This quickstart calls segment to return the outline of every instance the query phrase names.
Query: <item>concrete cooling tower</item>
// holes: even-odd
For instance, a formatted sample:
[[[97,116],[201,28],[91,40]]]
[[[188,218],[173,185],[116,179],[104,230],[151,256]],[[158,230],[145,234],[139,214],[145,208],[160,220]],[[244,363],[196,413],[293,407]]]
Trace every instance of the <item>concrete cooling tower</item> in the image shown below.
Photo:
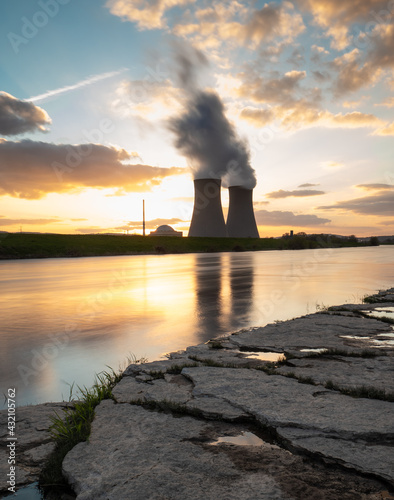
[[[221,202],[221,179],[194,179],[194,185],[195,193],[193,213],[188,237],[227,237],[227,232],[226,225],[224,220]]]
[[[227,220],[227,231],[229,237],[248,238],[259,238],[259,235],[255,219],[253,208],[253,190],[244,188],[239,186],[229,187],[229,208]]]

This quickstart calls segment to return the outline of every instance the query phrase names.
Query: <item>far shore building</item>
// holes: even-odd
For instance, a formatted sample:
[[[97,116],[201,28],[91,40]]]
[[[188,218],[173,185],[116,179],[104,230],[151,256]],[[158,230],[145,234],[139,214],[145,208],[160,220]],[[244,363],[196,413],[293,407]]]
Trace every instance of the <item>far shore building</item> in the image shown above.
[[[183,232],[174,230],[171,226],[167,225],[160,225],[155,231],[151,231],[149,235],[150,236],[166,236],[181,237],[183,236]]]

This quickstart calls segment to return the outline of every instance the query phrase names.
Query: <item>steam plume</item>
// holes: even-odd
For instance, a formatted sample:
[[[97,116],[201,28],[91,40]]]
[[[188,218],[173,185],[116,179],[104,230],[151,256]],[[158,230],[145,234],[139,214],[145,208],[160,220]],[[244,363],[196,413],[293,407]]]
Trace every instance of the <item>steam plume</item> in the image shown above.
[[[210,178],[223,180],[223,186],[241,186],[252,190],[256,184],[255,172],[250,164],[250,155],[246,141],[238,137],[235,127],[226,119],[224,106],[218,94],[213,91],[200,90],[196,82],[199,75],[198,69],[202,69],[207,63],[206,58],[198,51],[177,47],[177,72],[179,81],[187,95],[185,108],[181,115],[170,120],[169,127],[176,135],[175,146],[186,157],[196,179]]]

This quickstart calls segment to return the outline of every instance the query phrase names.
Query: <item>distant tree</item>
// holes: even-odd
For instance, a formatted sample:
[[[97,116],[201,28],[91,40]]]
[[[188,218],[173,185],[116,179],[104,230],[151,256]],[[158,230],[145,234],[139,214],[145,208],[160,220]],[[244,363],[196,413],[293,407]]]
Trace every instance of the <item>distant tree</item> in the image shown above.
[[[357,244],[358,242],[358,240],[356,236],[354,235],[352,235],[348,237],[348,241],[353,244]]]
[[[372,236],[369,241],[369,245],[374,246],[379,246],[379,241],[378,237],[374,236]]]

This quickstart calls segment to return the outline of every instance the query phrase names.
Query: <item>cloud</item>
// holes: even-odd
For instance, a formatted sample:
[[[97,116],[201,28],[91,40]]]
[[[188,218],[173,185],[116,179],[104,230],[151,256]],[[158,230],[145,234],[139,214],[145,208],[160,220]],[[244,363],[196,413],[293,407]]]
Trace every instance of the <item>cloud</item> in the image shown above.
[[[302,17],[299,13],[295,12],[294,7],[290,2],[285,1],[281,5],[274,2],[266,4],[259,10],[253,12],[250,21],[244,27],[242,31],[244,39],[252,41],[254,46],[258,46],[264,41],[280,37],[285,39],[290,42],[305,30],[305,26],[303,22]]]
[[[172,28],[172,34],[189,39],[196,47],[212,51],[218,49],[225,41],[254,49],[272,41],[290,43],[306,29],[301,16],[290,2],[277,3],[273,2],[265,4],[261,9],[255,10],[247,7],[247,4],[235,1],[217,2],[208,8],[198,9],[193,12],[189,9],[183,19]]]
[[[76,231],[83,234],[93,234],[105,232],[112,232],[112,230],[110,229],[104,229],[99,226],[89,226],[91,227],[80,228],[76,228]]]
[[[177,218],[171,218],[167,219],[161,218],[157,218],[145,222],[146,229],[155,229],[159,226],[164,225],[174,225],[185,222],[184,220]],[[125,226],[114,228],[118,230],[120,229],[138,230],[143,228],[142,220],[138,221],[129,221]]]
[[[31,103],[23,100],[20,100],[5,92],[0,91],[0,134],[7,136],[20,134],[30,132],[40,131],[42,132],[46,131],[45,126],[49,125],[51,121],[47,113],[42,108],[38,107]]]
[[[259,210],[255,212],[255,216],[257,224],[263,226],[287,226],[298,227],[322,225],[331,222],[331,220],[308,214],[299,214],[297,215],[289,211],[275,211]]]
[[[320,166],[327,169],[341,168],[345,165],[343,163],[336,161],[332,161],[328,160],[330,161],[324,161],[320,163]]]
[[[369,61],[363,63],[360,57],[360,53],[358,49],[353,49],[353,50],[335,59],[330,65],[337,74],[332,88],[334,95],[338,97],[350,93],[355,92],[363,87],[371,86],[377,82],[381,74],[381,68],[373,64]]]
[[[133,158],[135,154],[122,149],[95,144],[82,144],[78,145],[45,143],[26,140],[15,142],[3,140],[0,143],[0,195],[9,195],[15,197],[30,199],[39,199],[49,193],[63,193],[72,192],[86,188],[118,188],[118,195],[127,192],[144,192],[160,184],[164,177],[185,173],[184,169],[174,167],[168,168],[163,168],[140,164],[128,164],[122,163]]]
[[[350,43],[352,39],[349,31],[354,23],[364,23],[364,29],[367,29],[367,22],[377,23],[376,14],[385,12],[389,13],[387,10],[389,3],[385,0],[357,0],[350,2],[346,2],[339,0],[296,0],[296,3],[303,9],[311,13],[316,24],[325,30],[325,35],[332,38],[332,46],[339,50],[345,49]]]
[[[392,122],[392,123],[377,129],[378,130],[374,131],[373,135],[386,136],[393,136],[394,134],[394,122]]]
[[[275,120],[279,121],[282,128],[286,130],[297,130],[309,127],[346,128],[376,128],[375,135],[392,135],[394,126],[390,126],[384,127],[385,122],[373,114],[356,111],[350,112],[345,114],[341,113],[334,114],[326,110],[321,110],[313,103],[304,98],[297,101],[291,101],[287,104],[273,106],[269,109],[248,107],[241,111],[240,118],[244,119],[256,127],[260,127],[265,126]]]
[[[24,225],[43,225],[62,222],[57,217],[53,218],[47,218],[27,219],[23,218],[19,219],[15,219],[5,218],[4,216],[0,216],[0,226],[19,225],[23,224]]]
[[[296,99],[295,95],[300,89],[299,83],[306,78],[306,72],[294,70],[286,73],[282,76],[274,76],[271,78],[264,78],[257,75],[253,70],[246,73],[242,73],[238,76],[243,80],[243,84],[238,88],[238,94],[242,97],[252,99],[257,102],[268,103],[281,103],[281,104],[294,102]]]
[[[391,21],[390,25],[381,23],[376,25],[376,26],[371,34],[372,40],[372,48],[368,55],[369,58],[374,66],[385,67],[394,67],[394,53],[393,49],[394,45],[394,25]],[[392,9],[392,15],[394,15],[394,3]]]
[[[258,127],[264,126],[270,123],[275,120],[275,115],[272,109],[260,108],[260,109],[249,107],[247,107],[241,110],[240,117],[245,120],[249,122]]]
[[[314,190],[302,189],[304,190],[298,190],[290,191],[280,190],[271,192],[266,194],[266,197],[269,198],[278,199],[290,197],[304,197],[320,195],[325,194],[325,192],[324,191]]]
[[[79,221],[77,222],[82,221],[86,221],[89,219],[83,218],[74,218],[69,220],[71,220],[71,221],[75,222]]]
[[[36,102],[45,100],[56,95],[65,93],[96,83],[96,82],[116,76],[128,70],[124,68],[117,71],[104,73],[102,74],[93,75],[75,84],[48,91],[43,94],[31,97],[26,101],[32,102]]]
[[[338,202],[333,205],[318,207],[319,209],[328,210],[343,210],[353,212],[357,214],[364,215],[392,216],[394,203],[394,192],[384,192],[379,194]]]
[[[354,186],[357,188],[359,188],[365,190],[385,190],[389,189],[390,190],[394,189],[394,185],[387,184],[381,183],[370,183],[368,184],[361,184]]]
[[[377,103],[373,105],[375,106],[383,106],[389,108],[390,108],[394,107],[394,97],[390,97],[386,99],[381,103]]]
[[[299,184],[298,188],[304,188],[318,186],[321,184],[317,183],[305,183],[300,185]]]
[[[110,12],[114,15],[131,22],[135,22],[140,30],[151,29],[158,29],[166,27],[167,22],[165,18],[165,15],[167,11],[177,6],[182,6],[192,2],[189,0],[157,0],[153,1],[137,0],[108,0],[105,6],[109,8]]]

